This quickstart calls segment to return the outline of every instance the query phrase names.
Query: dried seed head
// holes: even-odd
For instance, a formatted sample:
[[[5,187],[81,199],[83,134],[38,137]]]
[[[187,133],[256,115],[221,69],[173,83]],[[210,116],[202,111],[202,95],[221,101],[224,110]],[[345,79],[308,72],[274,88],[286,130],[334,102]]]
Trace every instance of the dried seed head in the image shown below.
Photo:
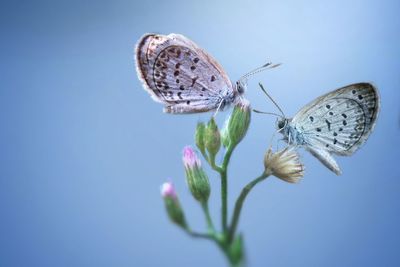
[[[265,173],[269,175],[273,175],[287,182],[292,183],[297,183],[304,174],[304,167],[301,162],[298,154],[293,147],[287,147],[275,153],[272,152],[271,147],[266,153],[264,159]]]

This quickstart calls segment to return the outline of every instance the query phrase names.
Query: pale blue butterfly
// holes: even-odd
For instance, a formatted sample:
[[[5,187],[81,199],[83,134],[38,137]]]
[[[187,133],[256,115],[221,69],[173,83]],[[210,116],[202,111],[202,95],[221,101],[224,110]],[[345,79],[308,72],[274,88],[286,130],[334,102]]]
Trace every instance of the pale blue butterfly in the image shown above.
[[[303,147],[319,160],[328,168],[336,174],[340,175],[341,171],[339,166],[331,154],[350,156],[365,142],[373,130],[375,126],[380,107],[380,98],[377,90],[371,83],[356,83],[338,89],[319,97],[304,107],[292,118],[286,118],[283,112],[267,93],[260,83],[261,88],[279,109],[282,114],[282,119],[278,120],[277,125],[277,129],[284,136],[284,140],[290,145]]]

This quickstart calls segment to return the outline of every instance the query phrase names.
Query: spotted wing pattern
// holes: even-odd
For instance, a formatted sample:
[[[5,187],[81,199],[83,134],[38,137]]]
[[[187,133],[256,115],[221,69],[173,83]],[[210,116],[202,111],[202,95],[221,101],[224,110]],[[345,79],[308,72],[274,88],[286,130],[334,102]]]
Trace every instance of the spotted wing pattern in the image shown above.
[[[212,57],[190,40],[182,35],[174,34],[165,35],[153,34],[146,34],[139,41],[136,48],[136,65],[139,78],[143,83],[145,88],[150,94],[154,100],[165,104],[164,111],[170,113],[187,113],[204,112],[217,109],[223,99],[229,99],[225,96],[230,96],[233,102],[234,96],[234,90],[231,82],[222,68]]]
[[[292,120],[291,123],[302,135],[307,145],[319,150],[325,150],[331,153],[348,156],[352,154],[365,142],[372,131],[375,125],[380,106],[380,101],[378,93],[376,89],[372,84],[366,83],[357,83],[338,89],[318,98],[300,110]]]

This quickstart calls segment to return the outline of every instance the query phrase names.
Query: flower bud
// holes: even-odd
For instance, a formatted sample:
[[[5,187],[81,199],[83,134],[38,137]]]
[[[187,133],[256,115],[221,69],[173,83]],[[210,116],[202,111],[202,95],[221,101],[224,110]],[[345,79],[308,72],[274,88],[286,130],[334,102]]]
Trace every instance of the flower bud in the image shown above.
[[[243,266],[245,262],[244,247],[243,243],[243,239],[242,235],[240,235],[236,237],[231,244],[228,249],[228,253],[232,262],[234,265],[232,266]]]
[[[183,211],[180,204],[175,190],[171,182],[165,182],[161,187],[161,194],[164,200],[165,205],[168,215],[172,222],[173,222],[179,226],[186,228],[187,226]]]
[[[202,203],[206,203],[210,195],[210,187],[208,178],[201,166],[201,162],[194,150],[190,146],[186,146],[183,151],[183,163],[185,168],[187,181],[188,186],[192,194],[195,199]]]
[[[250,103],[246,100],[242,100],[236,104],[226,124],[226,128],[224,131],[224,141],[223,139],[224,146],[227,142],[231,145],[236,146],[245,136],[249,127],[251,116]]]
[[[195,136],[195,140],[196,144],[200,151],[204,154],[205,152],[205,146],[204,139],[206,128],[205,124],[201,122],[202,123],[198,123],[197,126]]]
[[[229,117],[225,122],[223,128],[221,130],[221,140],[222,144],[226,149],[229,145],[230,141],[228,130]]]
[[[221,146],[220,133],[218,129],[218,127],[213,117],[212,117],[209,122],[205,130],[205,139],[204,137],[205,142],[205,146],[210,154],[211,156],[215,156],[218,152]]]
[[[272,152],[271,148],[266,152],[264,160],[265,174],[269,175],[273,175],[287,182],[292,183],[297,183],[304,174],[304,167],[300,160],[299,155],[295,151],[293,147],[287,147],[275,153]]]

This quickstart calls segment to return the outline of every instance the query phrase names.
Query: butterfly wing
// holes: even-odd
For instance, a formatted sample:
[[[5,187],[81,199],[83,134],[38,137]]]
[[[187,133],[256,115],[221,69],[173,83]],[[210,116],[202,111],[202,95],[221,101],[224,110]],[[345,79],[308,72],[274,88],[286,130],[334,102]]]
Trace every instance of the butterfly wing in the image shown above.
[[[340,175],[341,174],[341,170],[339,166],[336,161],[331,154],[331,153],[323,149],[320,149],[316,147],[311,146],[307,146],[306,149],[324,165],[329,169],[335,173],[336,175]]]
[[[170,113],[186,113],[205,112],[211,110],[217,109],[223,99],[227,99],[225,95],[230,95],[233,102],[233,96],[234,92],[232,84],[227,75],[219,64],[207,53],[186,37],[178,34],[161,35],[157,34],[146,34],[138,42],[135,53],[137,73],[145,88],[150,94],[154,100],[165,104],[164,111]]]
[[[306,144],[316,149],[324,150],[331,153],[348,156],[354,153],[367,139],[375,126],[380,106],[380,99],[376,88],[371,83],[356,83],[333,91],[318,98],[313,101],[300,110],[292,120],[292,125],[302,134]]]

